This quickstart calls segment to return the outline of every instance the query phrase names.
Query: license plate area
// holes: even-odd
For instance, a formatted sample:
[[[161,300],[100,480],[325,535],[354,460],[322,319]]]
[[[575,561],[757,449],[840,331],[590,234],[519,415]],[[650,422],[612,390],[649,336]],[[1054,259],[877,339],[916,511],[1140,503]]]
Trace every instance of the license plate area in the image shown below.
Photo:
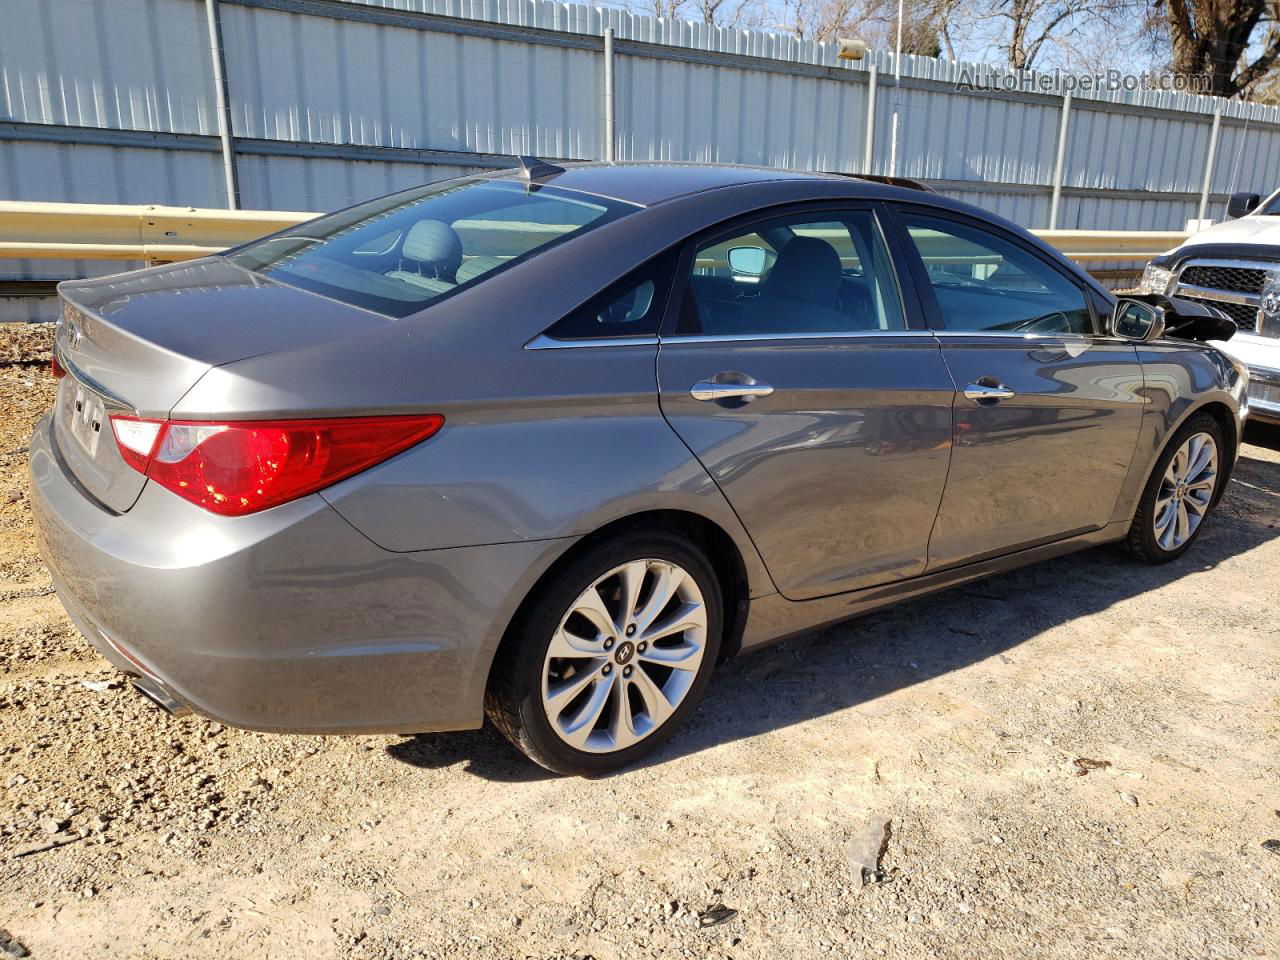
[[[74,440],[91,460],[95,460],[103,431],[109,429],[102,398],[79,382],[73,380],[65,385],[63,421]]]

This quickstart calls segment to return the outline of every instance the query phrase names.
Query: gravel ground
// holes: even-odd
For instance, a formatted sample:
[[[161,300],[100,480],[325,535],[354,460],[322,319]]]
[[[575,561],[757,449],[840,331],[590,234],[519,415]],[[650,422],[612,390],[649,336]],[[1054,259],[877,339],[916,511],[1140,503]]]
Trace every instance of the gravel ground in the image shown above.
[[[723,666],[691,726],[651,764],[603,780],[553,779],[526,763],[490,730],[445,735],[336,738],[254,735],[193,717],[172,721],[131,691],[77,633],[62,612],[34,548],[25,480],[27,436],[54,393],[41,361],[41,331],[0,329],[0,873],[0,952],[61,957],[710,957],[1267,957],[1280,957],[1280,431],[1251,431],[1234,482],[1196,548],[1176,564],[1148,569],[1103,548],[999,577],[796,640]],[[860,865],[880,852],[879,880],[862,887]]]

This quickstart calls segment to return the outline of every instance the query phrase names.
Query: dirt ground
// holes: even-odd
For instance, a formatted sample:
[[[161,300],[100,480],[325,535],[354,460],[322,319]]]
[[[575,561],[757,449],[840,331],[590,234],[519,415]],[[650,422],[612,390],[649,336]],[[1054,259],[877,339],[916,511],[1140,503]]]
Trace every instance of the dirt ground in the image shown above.
[[[25,478],[27,437],[53,394],[39,348],[0,330],[0,872],[0,956],[180,958],[643,957],[1235,958],[1280,956],[1280,451],[1280,431],[1253,430],[1228,493],[1195,548],[1176,564],[1149,569],[1102,548],[1022,570],[789,642],[722,667],[692,724],[649,765],[600,780],[548,778],[489,730],[446,735],[337,738],[256,735],[192,717],[171,720],[131,691],[68,623],[35,552]],[[876,816],[891,820],[880,880],[863,888],[848,853]]]

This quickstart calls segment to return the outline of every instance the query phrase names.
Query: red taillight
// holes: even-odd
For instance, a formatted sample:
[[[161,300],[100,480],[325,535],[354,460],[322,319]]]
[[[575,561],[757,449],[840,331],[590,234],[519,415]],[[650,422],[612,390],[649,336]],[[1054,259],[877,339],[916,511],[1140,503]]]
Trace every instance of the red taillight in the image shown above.
[[[204,422],[156,420],[112,415],[113,429],[122,457],[133,467],[171,491],[212,512],[223,515],[238,516],[266,509],[317,491],[368,468],[436,434],[445,420],[441,415],[420,415],[307,420]]]
[[[67,372],[60,362],[55,351],[51,358],[50,371],[54,379],[61,379],[67,375]]]

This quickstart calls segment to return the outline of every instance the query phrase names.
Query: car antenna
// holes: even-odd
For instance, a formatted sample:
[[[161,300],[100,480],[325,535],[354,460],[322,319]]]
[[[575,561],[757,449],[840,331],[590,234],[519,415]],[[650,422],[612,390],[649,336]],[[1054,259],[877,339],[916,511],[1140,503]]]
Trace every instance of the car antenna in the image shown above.
[[[550,163],[533,156],[520,155],[516,156],[520,167],[519,177],[523,180],[529,181],[551,177],[565,172],[565,168]]]

